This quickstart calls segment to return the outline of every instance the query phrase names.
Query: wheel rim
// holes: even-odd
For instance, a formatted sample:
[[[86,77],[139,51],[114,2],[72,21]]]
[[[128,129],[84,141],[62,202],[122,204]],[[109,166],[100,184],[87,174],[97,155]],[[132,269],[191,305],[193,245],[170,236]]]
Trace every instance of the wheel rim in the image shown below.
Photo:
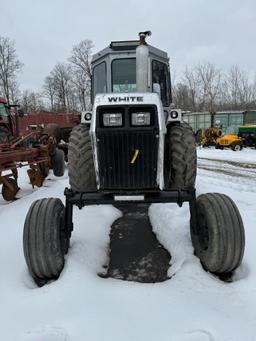
[[[234,149],[236,151],[240,151],[241,148],[240,145],[236,145]]]

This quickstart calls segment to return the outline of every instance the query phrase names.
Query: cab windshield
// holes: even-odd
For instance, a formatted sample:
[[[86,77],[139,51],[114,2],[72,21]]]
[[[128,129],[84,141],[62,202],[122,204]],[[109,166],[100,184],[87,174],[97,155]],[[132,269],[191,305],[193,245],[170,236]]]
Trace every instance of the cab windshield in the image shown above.
[[[8,115],[9,117],[8,112],[6,106],[2,103],[0,103],[0,120],[4,121],[8,121]]]
[[[128,58],[126,59],[117,59],[113,60],[112,65],[112,91],[115,92],[136,92],[136,62],[135,58]]]

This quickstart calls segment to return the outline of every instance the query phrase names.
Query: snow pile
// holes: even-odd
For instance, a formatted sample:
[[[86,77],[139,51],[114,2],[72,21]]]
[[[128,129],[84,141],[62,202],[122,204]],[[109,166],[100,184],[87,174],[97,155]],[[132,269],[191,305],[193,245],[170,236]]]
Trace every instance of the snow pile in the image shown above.
[[[231,196],[239,207],[246,229],[246,249],[243,264],[237,272],[233,283],[225,283],[203,270],[198,259],[193,254],[189,229],[189,213],[187,203],[181,209],[175,204],[155,204],[150,207],[149,213],[153,228],[160,241],[172,254],[171,265],[169,275],[173,277],[166,282],[155,284],[144,284],[101,278],[97,274],[105,271],[108,260],[108,250],[109,234],[111,223],[120,216],[120,211],[110,206],[99,206],[87,207],[80,211],[76,208],[74,212],[74,230],[64,269],[58,281],[50,283],[41,288],[37,288],[30,278],[24,260],[22,248],[23,224],[27,210],[32,202],[39,198],[57,196],[64,200],[63,191],[68,184],[67,174],[58,180],[51,174],[43,188],[31,190],[25,170],[21,170],[19,183],[22,188],[19,194],[20,199],[9,204],[0,199],[1,238],[0,243],[0,340],[10,341],[144,341],[256,341],[256,258],[255,250],[256,232],[255,228],[256,194],[249,189],[256,183],[253,179],[248,179],[248,186],[240,188],[238,178],[231,175],[215,176],[215,170],[199,169],[197,181],[198,194],[209,192],[220,192]],[[256,150],[244,151],[237,153],[230,151],[217,151],[236,157],[238,162],[255,162]],[[199,156],[214,158],[215,150],[199,150]]]

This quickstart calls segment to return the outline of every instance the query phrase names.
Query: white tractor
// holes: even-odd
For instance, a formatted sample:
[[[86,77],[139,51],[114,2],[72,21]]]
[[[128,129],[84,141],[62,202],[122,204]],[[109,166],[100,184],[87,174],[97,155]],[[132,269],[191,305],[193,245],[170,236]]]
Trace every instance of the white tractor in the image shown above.
[[[50,280],[58,278],[64,266],[64,255],[68,252],[69,242],[73,228],[73,206],[83,207],[89,205],[124,203],[177,203],[180,207],[185,201],[189,202],[191,218],[191,237],[195,252],[206,270],[218,274],[230,273],[240,265],[244,251],[244,228],[238,209],[232,200],[224,194],[212,193],[204,194],[196,198],[195,185],[197,164],[195,143],[192,130],[189,125],[182,121],[181,110],[171,109],[171,87],[168,56],[165,52],[147,44],[145,38],[151,33],[148,31],[139,33],[140,40],[112,42],[108,47],[94,55],[92,62],[92,111],[83,113],[81,123],[73,129],[69,140],[68,165],[70,188],[65,189],[66,202],[65,207],[59,198],[47,198],[35,201],[31,206],[27,215],[24,228],[24,254],[31,275],[39,286]]]

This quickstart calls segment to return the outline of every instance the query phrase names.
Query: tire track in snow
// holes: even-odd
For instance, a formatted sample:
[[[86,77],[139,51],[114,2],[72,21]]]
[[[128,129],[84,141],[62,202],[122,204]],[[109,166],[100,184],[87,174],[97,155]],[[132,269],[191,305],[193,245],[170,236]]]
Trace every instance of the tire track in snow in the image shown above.
[[[209,177],[217,179],[221,182],[225,180],[231,187],[235,186],[236,190],[239,185],[239,190],[244,191],[249,191],[256,190],[256,164],[235,162],[231,161],[227,161],[217,160],[205,158],[198,158],[198,169],[203,171],[203,175]]]

